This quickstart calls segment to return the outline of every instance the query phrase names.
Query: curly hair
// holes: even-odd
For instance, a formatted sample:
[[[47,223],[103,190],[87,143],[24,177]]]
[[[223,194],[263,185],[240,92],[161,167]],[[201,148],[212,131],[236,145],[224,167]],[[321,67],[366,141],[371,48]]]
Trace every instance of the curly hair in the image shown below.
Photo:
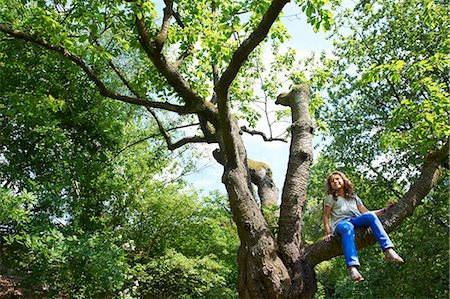
[[[326,181],[325,186],[327,193],[328,194],[332,195],[334,199],[337,199],[337,191],[336,191],[332,189],[330,180],[332,176],[336,174],[340,176],[343,180],[344,181],[344,185],[345,197],[347,198],[351,198],[354,194],[353,185],[351,181],[349,180],[345,174],[339,171],[332,171],[328,176]]]

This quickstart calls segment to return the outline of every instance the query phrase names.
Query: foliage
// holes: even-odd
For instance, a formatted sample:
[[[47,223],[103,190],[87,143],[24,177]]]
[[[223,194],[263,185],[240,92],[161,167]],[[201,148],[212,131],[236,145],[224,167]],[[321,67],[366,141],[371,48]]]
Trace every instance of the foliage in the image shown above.
[[[30,211],[36,201],[35,195],[25,191],[20,194],[16,194],[10,190],[4,188],[0,188],[0,223],[4,225],[10,224],[18,226],[30,222]]]
[[[217,296],[227,298],[235,296],[235,285],[237,277],[236,260],[235,256],[239,245],[239,241],[235,231],[235,226],[227,209],[226,198],[217,194],[205,197],[201,203],[194,194],[177,194],[176,190],[166,188],[161,192],[161,196],[152,196],[141,202],[128,217],[130,221],[119,230],[124,239],[129,241],[125,243],[134,266],[130,270],[130,275],[127,293],[134,296],[161,297],[178,297],[183,295],[187,298],[212,298]]]
[[[130,271],[134,286],[131,290],[127,289],[121,294],[126,295],[129,293],[137,298],[229,298],[235,297],[234,290],[226,287],[226,278],[229,270],[220,263],[214,255],[207,255],[200,258],[189,258],[178,252],[172,249],[162,256],[146,264],[136,264]]]
[[[56,296],[60,294],[76,298],[95,298],[114,297],[134,283],[129,274],[139,265],[150,268],[149,276],[158,270],[154,267],[170,252],[178,252],[174,259],[180,262],[186,272],[199,270],[191,279],[180,282],[178,290],[195,287],[189,283],[205,281],[209,287],[197,291],[193,296],[211,296],[214,292],[233,298],[237,273],[235,257],[238,241],[233,222],[225,207],[225,199],[216,194],[202,201],[186,185],[179,176],[192,170],[196,154],[189,149],[172,153],[163,149],[163,142],[155,131],[155,127],[142,110],[109,101],[99,96],[84,76],[73,64],[63,61],[58,56],[22,42],[2,41],[2,51],[0,59],[2,82],[0,93],[1,146],[0,173],[2,183],[0,219],[3,225],[9,224],[8,230],[3,231],[1,265],[15,270],[14,274],[22,278],[21,286],[37,291],[29,296]],[[158,273],[160,279],[168,281],[174,271]],[[167,296],[158,289],[146,289],[145,291]],[[171,282],[176,290],[177,283]]]
[[[55,229],[49,229],[37,235],[20,234],[8,239],[10,243],[18,243],[24,247],[23,251],[15,251],[20,254],[19,266],[15,269],[27,273],[20,286],[32,288],[38,284],[42,287],[42,291],[38,291],[32,296],[54,296],[62,294],[75,298],[102,298],[113,295],[119,291],[124,284],[126,264],[125,251],[110,241],[111,237],[106,234],[97,233],[90,235],[79,236],[75,235],[67,236]]]
[[[46,53],[22,43],[4,43],[0,64],[4,65],[1,70],[3,78],[8,78],[1,87],[1,107],[2,129],[0,133],[2,142],[1,180],[10,188],[26,189],[34,193],[38,198],[36,208],[42,221],[51,217],[61,217],[65,214],[79,214],[78,223],[86,229],[91,229],[100,225],[92,212],[99,209],[104,198],[98,198],[97,176],[108,167],[107,153],[120,146],[119,137],[116,132],[121,130],[123,125],[120,121],[126,116],[126,110],[116,110],[116,120],[111,121],[108,116],[119,107],[115,103],[107,102],[101,98],[86,84],[86,80],[72,64],[62,61],[53,53]],[[16,56],[20,48],[25,56]],[[53,72],[54,68],[62,71]],[[76,81],[79,84],[68,84]]]
[[[323,216],[324,181],[330,171],[337,169],[347,174],[355,186],[355,191],[371,211],[385,206],[388,201],[399,199],[417,176],[425,155],[440,148],[447,140],[449,133],[449,77],[448,36],[442,28],[449,27],[448,6],[438,2],[422,0],[403,2],[385,0],[370,2],[362,2],[353,9],[343,10],[336,19],[337,29],[334,35],[336,39],[333,59],[322,59],[323,68],[314,70],[312,80],[318,90],[322,90],[327,104],[318,109],[316,115],[324,124],[327,144],[312,169],[309,190],[309,200],[304,220],[307,228],[305,235],[307,241],[312,242],[323,239]],[[405,259],[405,265],[385,264],[380,249],[375,245],[360,251],[361,269],[365,281],[356,285],[350,281],[342,257],[327,261],[317,267],[319,286],[318,298],[391,298],[404,297],[427,298],[442,298],[448,296],[448,255],[448,228],[448,189],[448,170],[444,170],[444,175],[437,187],[426,197],[424,202],[391,236],[397,249]]]
[[[442,28],[449,28],[448,6],[425,0],[418,0],[398,3],[394,1],[378,1],[374,3],[357,6],[353,15],[348,11],[344,11],[338,19],[339,28],[350,25],[351,31],[338,31],[334,34],[337,39],[334,54],[338,59],[326,62],[327,75],[333,79],[327,87],[328,103],[321,116],[329,129],[329,134],[336,139],[335,145],[329,148],[336,152],[340,152],[342,163],[351,163],[351,160],[365,164],[365,168],[376,169],[386,177],[398,177],[396,169],[403,168],[407,165],[417,166],[417,162],[429,152],[441,147],[449,134],[448,116],[449,106],[449,77],[448,37]],[[371,165],[369,161],[379,160],[379,166]],[[336,149],[349,144],[353,146],[345,146],[345,151]]]
[[[18,233],[9,234],[1,263],[15,264],[30,286],[41,281],[48,290],[43,295],[57,295],[104,297],[120,293],[122,297],[235,297],[234,285],[237,275],[235,253],[239,244],[232,218],[222,197],[216,194],[201,200],[177,177],[192,168],[193,152],[176,151],[173,155],[163,150],[163,139],[156,136],[156,127],[145,109],[122,105],[97,94],[127,102],[131,94],[148,105],[180,108],[179,104],[190,104],[174,85],[181,82],[205,103],[214,104],[214,86],[235,57],[235,52],[245,39],[252,35],[271,1],[176,1],[172,7],[174,19],[166,35],[161,28],[160,1],[25,1],[4,0],[0,4],[0,26],[28,34],[24,39],[43,46],[47,51],[2,33],[0,60],[2,83],[0,88],[0,177],[3,206],[0,220],[17,225]],[[312,229],[303,231],[308,243],[320,239],[322,180],[331,169],[338,168],[345,171],[358,187],[357,192],[369,208],[376,208],[402,193],[417,174],[419,163],[426,154],[441,147],[450,133],[448,122],[449,110],[448,7],[441,1],[361,1],[353,11],[345,10],[334,19],[328,7],[336,1],[309,0],[298,1],[314,30],[329,30],[335,25],[336,59],[322,60],[323,67],[314,71],[312,77],[306,80],[307,69],[295,69],[295,51],[280,49],[288,34],[278,18],[268,34],[275,60],[266,66],[261,43],[238,68],[230,86],[226,86],[230,103],[237,116],[254,127],[263,114],[254,105],[260,98],[253,88],[261,83],[264,113],[282,85],[278,72],[290,70],[286,76],[294,83],[309,81],[315,92],[311,106],[320,128],[333,137],[312,173],[310,198],[304,220]],[[349,285],[340,258],[319,267],[320,296],[371,296],[382,284],[378,269],[379,252],[365,250],[361,256],[375,287]],[[408,221],[405,226],[420,235],[425,227],[437,234],[436,240],[427,240],[438,261],[431,266],[422,257],[425,250],[422,246],[410,266],[402,269],[411,277],[416,266],[433,279],[449,267],[442,250],[446,233],[438,227],[416,226]],[[192,127],[203,120],[190,115],[195,108],[184,109],[176,120],[170,112],[151,112],[170,127],[171,137],[184,138],[187,132],[176,129]],[[430,221],[441,218],[449,210],[443,207],[443,190],[439,189],[426,200],[438,209],[419,209],[417,213]],[[447,295],[445,278],[422,287],[414,279],[407,282],[417,286],[417,295],[433,291],[433,296]],[[152,60],[153,46],[163,48],[158,62],[168,59],[168,72],[184,78],[173,83]],[[395,236],[404,251],[413,243],[406,231],[400,230]],[[135,22],[141,20],[145,23],[145,32],[155,43],[146,48],[139,40],[144,36]],[[382,296],[410,294],[405,289],[386,288]],[[272,215],[271,227],[277,215],[275,210],[266,211],[266,215]],[[391,277],[397,269],[393,266],[383,278]]]

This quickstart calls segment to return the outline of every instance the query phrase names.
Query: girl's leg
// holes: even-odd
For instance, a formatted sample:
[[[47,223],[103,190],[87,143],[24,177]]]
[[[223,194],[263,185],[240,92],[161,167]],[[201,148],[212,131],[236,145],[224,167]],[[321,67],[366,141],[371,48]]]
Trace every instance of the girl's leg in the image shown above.
[[[380,245],[383,251],[389,248],[393,248],[394,247],[388,235],[384,229],[378,217],[372,212],[367,212],[349,220],[355,227],[369,226]]]
[[[347,267],[356,266],[360,265],[356,249],[354,237],[354,225],[346,220],[341,220],[336,227],[336,232],[341,235],[341,239],[345,260]]]

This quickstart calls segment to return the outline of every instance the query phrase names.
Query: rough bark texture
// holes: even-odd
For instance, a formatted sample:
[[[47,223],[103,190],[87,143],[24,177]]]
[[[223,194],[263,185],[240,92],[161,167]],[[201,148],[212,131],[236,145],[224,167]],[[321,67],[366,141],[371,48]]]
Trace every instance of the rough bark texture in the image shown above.
[[[271,207],[278,204],[279,195],[279,191],[274,182],[272,178],[272,172],[269,165],[262,162],[247,159],[248,168],[251,182],[256,185],[259,198],[262,206]],[[224,160],[221,154],[220,150],[216,150],[212,153],[217,162],[224,165]]]
[[[266,163],[260,162],[248,159],[248,165],[250,172],[251,179],[252,183],[256,185],[259,198],[262,206],[266,206],[270,207],[278,204],[279,191],[274,182],[272,178],[272,172],[270,168]]]
[[[302,245],[301,232],[303,209],[306,202],[308,180],[312,158],[312,143],[314,127],[311,119],[308,105],[310,94],[309,86],[302,84],[303,85],[294,86],[290,93],[279,95],[276,103],[282,105],[290,107],[292,112],[292,123],[291,130],[292,136],[288,166],[285,183],[283,188],[281,208],[280,209],[279,232],[278,239],[280,256],[287,266],[291,275],[292,283],[290,290],[288,292],[290,298],[303,298],[315,293],[316,289],[316,284],[314,272],[307,261],[303,259],[301,249]]]
[[[239,281],[238,285],[240,297],[245,298],[283,298],[284,292],[290,282],[289,273],[281,260],[277,255],[277,247],[275,238],[271,232],[251,191],[249,172],[247,166],[245,150],[236,123],[232,121],[229,125],[231,130],[221,133],[233,139],[234,143],[221,142],[221,152],[234,151],[224,162],[224,173],[222,179],[228,192],[230,204],[236,222],[241,243],[238,255],[239,269]]]

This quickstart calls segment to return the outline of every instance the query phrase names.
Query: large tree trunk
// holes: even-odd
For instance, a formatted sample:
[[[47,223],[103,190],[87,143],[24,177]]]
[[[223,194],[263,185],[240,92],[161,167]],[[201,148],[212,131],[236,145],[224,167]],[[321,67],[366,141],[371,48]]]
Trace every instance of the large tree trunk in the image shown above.
[[[76,64],[97,87],[101,95],[116,100],[145,107],[151,112],[151,109],[160,109],[177,113],[181,115],[192,114],[199,117],[204,135],[184,138],[174,143],[156,115],[152,113],[167,144],[169,149],[175,149],[189,142],[218,142],[220,149],[221,160],[224,167],[222,180],[226,187],[241,242],[241,246],[238,254],[239,272],[239,293],[242,298],[312,298],[316,290],[316,280],[313,267],[323,261],[343,253],[341,247],[336,237],[330,242],[321,242],[305,247],[301,240],[303,208],[306,202],[306,195],[310,164],[312,160],[312,145],[313,127],[308,109],[309,89],[306,85],[296,86],[289,94],[281,95],[278,99],[279,104],[289,106],[292,110],[292,141],[286,181],[283,190],[280,214],[278,240],[271,232],[252,191],[248,161],[237,123],[230,112],[228,96],[229,88],[250,54],[264,39],[288,0],[272,0],[260,22],[252,33],[245,39],[234,53],[229,64],[219,78],[215,69],[214,89],[216,96],[215,101],[208,101],[200,96],[178,70],[177,65],[169,62],[163,52],[163,47],[168,35],[170,22],[173,12],[173,1],[165,1],[167,6],[164,12],[163,24],[155,40],[153,36],[154,28],[149,29],[139,4],[136,8],[135,16],[139,42],[152,63],[172,87],[182,101],[181,105],[160,101],[152,101],[137,94],[111,62],[112,68],[133,95],[121,94],[110,87],[86,60],[65,48],[62,44],[54,44],[46,40],[43,35],[28,33],[0,23],[0,31],[16,39],[29,42],[60,55]],[[388,231],[392,231],[407,217],[412,214],[415,208],[432,188],[440,176],[441,165],[448,164],[448,141],[440,150],[426,157],[420,176],[396,206],[380,218]],[[253,172],[254,183],[258,186],[262,202],[273,202],[278,193],[272,186],[267,172]],[[358,247],[364,247],[375,242],[373,236],[366,230],[359,230],[356,239]],[[208,125],[214,126],[215,132],[209,132]]]
[[[221,152],[235,152],[223,158],[224,164],[224,173],[222,179],[226,187],[231,207],[238,230],[241,243],[238,255],[239,277],[238,285],[240,297],[245,298],[283,298],[284,291],[290,283],[290,278],[287,270],[282,261],[277,255],[277,247],[275,238],[271,232],[251,191],[251,186],[245,151],[236,122],[230,121],[230,131],[222,133],[231,135],[234,142],[230,143],[226,141],[221,144]]]
[[[245,151],[237,124],[230,116],[221,115],[221,128],[229,128],[220,131],[221,159],[224,166],[223,182],[226,187],[229,196],[230,204],[237,226],[241,242],[241,246],[238,254],[239,278],[239,293],[242,298],[311,298],[316,290],[316,281],[313,266],[303,257],[300,233],[310,165],[312,158],[312,139],[313,127],[308,108],[309,92],[309,86],[303,85],[294,88],[290,94],[279,97],[279,103],[290,106],[293,112],[292,143],[286,183],[283,192],[279,229],[279,239],[282,246],[278,245],[263,216],[254,196],[251,191],[250,175]]]

